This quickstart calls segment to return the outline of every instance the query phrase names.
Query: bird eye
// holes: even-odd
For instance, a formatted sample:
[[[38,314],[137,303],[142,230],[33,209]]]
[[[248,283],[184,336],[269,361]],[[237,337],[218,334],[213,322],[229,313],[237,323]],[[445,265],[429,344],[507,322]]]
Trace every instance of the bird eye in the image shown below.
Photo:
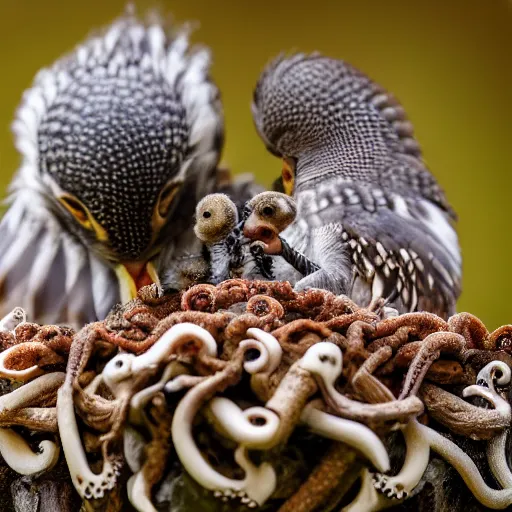
[[[273,208],[269,206],[265,206],[263,209],[263,214],[268,217],[273,216],[275,212]]]
[[[59,198],[60,203],[66,208],[81,225],[87,229],[93,229],[93,226],[86,209],[84,205],[77,199],[69,195],[65,195],[60,197]]]
[[[206,218],[210,218],[211,216],[211,212],[207,211],[203,212],[203,217]]]

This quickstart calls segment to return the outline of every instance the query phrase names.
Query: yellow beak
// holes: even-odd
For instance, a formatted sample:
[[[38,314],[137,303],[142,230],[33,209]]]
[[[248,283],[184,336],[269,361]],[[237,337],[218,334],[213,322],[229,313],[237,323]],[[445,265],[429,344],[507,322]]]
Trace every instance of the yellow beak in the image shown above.
[[[154,283],[160,284],[159,282],[158,275],[152,262],[141,262],[125,261],[127,262],[122,262],[116,266],[115,271],[119,282],[121,302],[125,303],[135,298],[137,295],[138,290],[144,286]]]
[[[291,196],[293,195],[295,174],[295,170],[293,165],[288,158],[283,158],[282,176],[283,186],[284,190],[287,195]]]

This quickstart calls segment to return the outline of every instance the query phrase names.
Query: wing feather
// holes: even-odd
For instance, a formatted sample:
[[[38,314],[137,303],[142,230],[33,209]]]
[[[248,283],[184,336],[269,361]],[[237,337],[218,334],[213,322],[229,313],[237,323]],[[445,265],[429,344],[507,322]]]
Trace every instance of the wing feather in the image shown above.
[[[104,318],[111,308],[119,299],[117,278],[111,269],[95,257],[90,257],[84,246],[61,228],[48,210],[43,214],[37,210],[39,217],[27,213],[27,208],[19,197],[8,210],[0,223],[0,316],[4,315],[15,307],[20,306],[26,310],[28,321],[44,324],[71,324],[78,328],[85,323]]]
[[[379,187],[343,180],[333,184],[323,184],[314,190],[301,193],[301,217],[293,224],[295,232],[304,231],[297,229],[301,222],[306,224],[310,232],[321,226],[336,224],[342,226],[341,237],[349,254],[354,274],[349,292],[356,302],[367,303],[369,297],[381,296],[389,299],[401,311],[427,310],[446,316],[454,312],[455,304],[461,289],[461,259],[457,236],[452,224],[453,220],[450,212],[423,197],[405,196]],[[308,256],[322,266],[333,266],[326,258],[334,253],[326,247],[312,255],[313,248],[302,239],[290,239],[295,248],[304,250]],[[339,256],[337,265],[344,265],[343,257]]]

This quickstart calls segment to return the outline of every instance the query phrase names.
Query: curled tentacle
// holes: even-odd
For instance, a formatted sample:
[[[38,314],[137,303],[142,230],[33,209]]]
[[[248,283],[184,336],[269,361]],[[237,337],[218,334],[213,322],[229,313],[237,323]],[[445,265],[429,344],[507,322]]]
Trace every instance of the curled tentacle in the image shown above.
[[[147,352],[163,335],[167,330],[176,325],[184,323],[192,323],[202,327],[208,331],[212,336],[218,336],[236,315],[228,312],[211,313],[196,311],[178,311],[171,314],[159,322],[153,330],[150,336],[144,336],[140,339],[132,339],[126,336],[112,333],[101,327],[97,329],[97,333],[105,340],[125,351],[136,354],[142,354]]]
[[[380,403],[394,400],[395,399],[391,391],[385,385],[372,375],[376,369],[388,360],[392,354],[392,349],[385,346],[369,356],[356,372],[352,379],[352,386],[361,397],[368,403]]]
[[[336,296],[333,294],[327,294],[324,299],[323,308],[314,319],[319,322],[326,321],[336,317],[349,315],[363,309],[345,295],[340,295]]]
[[[503,350],[510,354],[512,351],[512,325],[505,325],[490,333],[488,339],[485,341],[483,349],[484,348],[491,350]]]
[[[512,488],[508,488],[501,490],[492,489],[486,483],[481,476],[477,467],[471,458],[460,448],[454,443],[431,428],[417,424],[424,439],[430,444],[431,449],[441,456],[454,467],[463,479],[468,488],[479,502],[486,507],[494,509],[505,509],[512,504]]]
[[[483,409],[467,402],[455,395],[441,388],[429,383],[424,383],[421,388],[420,396],[424,402],[430,416],[437,421],[448,428],[455,433],[472,439],[483,440],[489,439],[502,432],[504,428],[509,427],[510,421],[507,416],[496,410]]]
[[[361,423],[334,416],[315,408],[314,404],[308,404],[304,409],[301,415],[301,422],[305,423],[312,431],[330,439],[345,443],[364,455],[378,471],[385,472],[389,470],[390,466],[389,457],[386,449],[379,437],[370,429]]]
[[[330,336],[333,331],[323,324],[318,323],[310,319],[299,319],[288,323],[272,332],[273,336],[277,338],[281,344],[294,343],[298,340],[296,338],[302,338],[305,332],[312,332],[317,334],[322,338],[326,338]]]
[[[238,407],[233,401],[223,397],[215,397],[209,402],[208,406],[209,410],[215,419],[215,423],[219,426],[222,432],[239,444],[251,449],[264,449],[272,447],[275,443],[275,439],[279,428],[279,418],[274,412],[264,407],[253,407],[243,410]]]
[[[230,306],[239,302],[246,302],[249,297],[249,288],[245,281],[240,279],[230,279],[223,282],[217,286],[216,304],[218,308],[228,309]]]
[[[506,364],[500,361],[493,361],[484,367],[479,373],[477,377],[477,385],[466,387],[463,392],[463,396],[479,396],[486,399],[494,406],[495,410],[503,415],[506,419],[509,426],[500,433],[487,442],[487,456],[490,468],[493,474],[503,488],[508,489],[512,488],[512,473],[508,464],[508,457],[506,449],[507,438],[510,432],[511,408],[509,402],[500,396],[495,387],[494,382],[502,386],[510,383],[512,373],[510,367]]]
[[[43,375],[24,385],[0,397],[0,426],[5,426],[18,425],[33,430],[49,432],[57,432],[57,425],[56,412],[54,407],[46,407],[54,404],[59,386],[63,383],[65,374],[61,372],[56,372]]]
[[[249,329],[254,328],[270,331],[274,325],[275,318],[271,314],[261,318],[251,313],[243,313],[231,321],[225,329],[224,334],[226,341],[223,348],[224,355],[229,358],[234,352],[244,337]]]
[[[53,372],[41,376],[22,386],[4,395],[0,396],[0,415],[14,411],[26,407],[35,406],[54,398],[60,385],[63,383],[65,376],[64,372]]]
[[[340,348],[329,342],[320,342],[311,347],[299,363],[301,368],[310,372],[317,377],[325,400],[337,413],[343,417],[367,424],[384,426],[389,422],[405,423],[423,412],[423,404],[418,398],[413,396],[402,400],[394,400],[390,402],[374,404],[367,404],[350,399],[337,391],[334,385],[342,370],[342,354]]]
[[[280,302],[273,298],[263,295],[254,295],[248,301],[246,309],[248,313],[251,313],[261,318],[267,317],[271,317],[279,319],[283,318],[285,312],[283,307]]]
[[[295,293],[290,283],[288,282],[277,282],[269,281],[255,280],[253,281],[248,281],[247,284],[248,294],[247,299],[255,295],[260,295],[264,294],[276,298],[282,302],[290,299],[295,297]]]
[[[48,471],[56,464],[59,454],[59,449],[55,442],[47,440],[41,442],[39,446],[39,453],[34,453],[21,435],[8,428],[0,428],[0,453],[8,466],[18,473],[25,475],[30,475],[44,471]]]
[[[246,454],[246,448],[242,445],[236,450],[235,459],[246,472],[245,478],[241,480],[232,479],[224,476],[215,470],[205,460],[197,447],[192,435],[192,425],[194,418],[202,405],[216,393],[237,382],[241,376],[244,350],[240,349],[224,369],[207,378],[188,391],[178,404],[172,422],[172,434],[177,454],[188,473],[205,488],[216,492],[219,496],[236,494],[241,497],[247,496],[251,500],[261,505],[265,502],[275,489],[276,477],[271,465],[265,463],[257,467],[251,463]]]
[[[254,328],[247,329],[247,334],[255,339],[248,339],[241,342],[239,346],[246,352],[248,349],[253,348],[259,351],[259,358],[244,362],[244,370],[253,375],[259,373],[264,373],[267,377],[277,369],[281,361],[283,351],[279,343],[274,336],[260,329]]]
[[[163,390],[168,382],[180,375],[185,374],[186,376],[186,370],[176,361],[170,361],[164,370],[160,379],[154,384],[144,388],[133,395],[130,402],[130,421],[135,424],[142,423],[142,412],[144,408],[157,393]]]
[[[182,310],[187,311],[215,312],[215,301],[217,293],[217,290],[215,286],[208,284],[200,284],[192,287],[183,293],[181,303]]]
[[[30,380],[46,372],[43,367],[53,365],[66,363],[64,358],[56,353],[44,344],[39,342],[25,342],[13,346],[1,352],[0,353],[0,376],[6,378],[23,382]]]
[[[333,330],[339,331],[343,331],[353,324],[353,322],[361,321],[370,324],[375,323],[379,318],[377,314],[366,309],[360,309],[352,313],[335,317],[325,322],[327,327]]]
[[[0,320],[0,331],[12,331],[20,324],[26,321],[26,314],[24,310],[20,307],[16,307],[6,315]]]
[[[433,362],[440,357],[441,352],[459,355],[463,352],[466,347],[465,339],[460,334],[445,332],[432,333],[425,337],[418,352],[411,363],[407,373],[405,381],[398,399],[402,399],[416,394],[426,374]]]
[[[188,323],[184,323],[175,325],[166,331],[152,347],[146,352],[138,356],[131,354],[120,354],[111,359],[104,368],[103,373],[103,378],[106,383],[114,393],[120,382],[145,369],[150,369],[167,360],[169,356],[191,342],[195,344],[199,343],[199,351],[204,351],[212,356],[217,354],[217,345],[212,335],[204,329],[194,324]]]
[[[383,320],[377,325],[373,336],[375,339],[394,334],[399,328],[404,327],[409,328],[409,334],[419,339],[423,339],[430,334],[440,331],[448,331],[448,323],[432,313],[422,312],[412,313],[403,314],[397,317],[390,318]]]
[[[283,350],[280,344],[274,336],[260,329],[252,328],[246,332],[254,339],[247,339],[242,341],[239,346],[245,350],[245,359],[244,368],[251,376],[251,388],[261,401],[265,402],[270,398],[273,386],[271,382],[274,372],[278,369],[282,359]]]
[[[429,463],[430,447],[428,442],[423,438],[417,420],[411,420],[406,426],[403,431],[406,448],[406,455],[403,465],[398,473],[392,476],[379,473],[374,474],[367,468],[363,469],[361,487],[358,494],[351,504],[344,508],[342,512],[376,512],[396,505],[402,500],[407,498],[419,483]]]
[[[448,323],[449,330],[462,335],[465,339],[468,348],[475,348],[479,349],[484,347],[487,343],[489,333],[485,326],[478,318],[471,314],[463,312],[464,313],[459,313],[449,318]]]
[[[60,388],[58,395],[57,410],[58,423],[60,432],[66,432],[66,436],[61,436],[62,445],[73,484],[78,493],[83,499],[100,498],[104,496],[106,491],[115,488],[117,477],[120,473],[120,464],[113,458],[107,457],[104,461],[102,471],[98,474],[94,473],[90,468],[82,443],[75,415],[72,388],[65,385]]]

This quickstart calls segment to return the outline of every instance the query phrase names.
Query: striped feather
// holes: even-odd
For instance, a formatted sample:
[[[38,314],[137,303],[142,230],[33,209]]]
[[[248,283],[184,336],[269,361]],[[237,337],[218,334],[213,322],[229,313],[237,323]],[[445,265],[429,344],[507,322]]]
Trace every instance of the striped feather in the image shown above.
[[[118,281],[110,268],[89,254],[82,244],[65,231],[61,227],[47,212],[43,217],[36,218],[23,202],[29,194],[19,196],[0,222],[0,307],[0,317],[19,305],[25,309],[28,321],[44,324],[67,324],[80,328],[83,324],[106,316],[112,305],[119,300]]]

